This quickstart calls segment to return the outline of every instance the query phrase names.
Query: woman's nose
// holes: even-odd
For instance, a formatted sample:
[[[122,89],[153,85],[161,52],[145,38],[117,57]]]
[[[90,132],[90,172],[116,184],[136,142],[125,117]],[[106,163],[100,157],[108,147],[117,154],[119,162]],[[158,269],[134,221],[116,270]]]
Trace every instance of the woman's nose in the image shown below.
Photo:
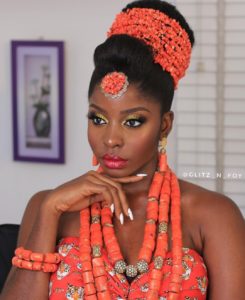
[[[104,144],[108,147],[112,148],[117,147],[121,147],[123,144],[123,137],[120,129],[116,126],[109,126],[105,129],[104,140]]]

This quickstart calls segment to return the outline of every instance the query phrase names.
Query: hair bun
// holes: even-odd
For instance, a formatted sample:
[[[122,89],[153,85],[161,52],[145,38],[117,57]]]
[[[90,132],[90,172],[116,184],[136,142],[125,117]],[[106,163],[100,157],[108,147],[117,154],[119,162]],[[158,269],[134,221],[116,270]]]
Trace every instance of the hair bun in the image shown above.
[[[145,73],[145,68],[153,63],[153,56],[151,50],[151,48],[141,41],[133,37],[124,34],[122,35],[115,35],[109,38],[102,44],[97,47],[94,54],[94,60],[95,68],[101,69],[101,67],[106,68],[107,72],[112,71],[121,71],[127,73],[130,79],[130,70],[132,67],[136,69],[141,73],[143,70]]]

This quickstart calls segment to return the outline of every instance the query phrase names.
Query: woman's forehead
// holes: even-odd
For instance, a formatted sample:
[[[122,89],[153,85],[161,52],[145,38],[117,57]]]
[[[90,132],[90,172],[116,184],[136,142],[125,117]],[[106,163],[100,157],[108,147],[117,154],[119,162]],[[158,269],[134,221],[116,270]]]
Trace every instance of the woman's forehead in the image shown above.
[[[100,87],[101,86],[96,86],[89,100],[89,105],[93,104],[102,108],[107,111],[114,110],[114,109],[119,110],[129,110],[135,107],[139,107],[144,108],[149,111],[157,109],[159,109],[159,104],[153,99],[148,96],[143,95],[143,94],[135,85],[131,84],[128,87],[127,91],[119,98],[115,99],[113,99],[105,95],[102,91]]]

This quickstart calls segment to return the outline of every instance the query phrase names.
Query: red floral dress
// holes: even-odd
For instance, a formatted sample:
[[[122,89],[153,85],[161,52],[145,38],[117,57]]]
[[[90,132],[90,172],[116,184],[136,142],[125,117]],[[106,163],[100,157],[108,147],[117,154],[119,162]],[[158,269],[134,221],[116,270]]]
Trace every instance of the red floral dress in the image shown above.
[[[58,250],[62,258],[62,259],[56,272],[51,275],[50,282],[50,286],[49,299],[54,300],[61,300],[65,299],[72,300],[82,300],[84,293],[83,283],[81,269],[83,268],[79,258],[79,238],[75,237],[62,238],[58,246]],[[187,248],[183,248],[183,259],[182,263],[183,267],[182,282],[182,290],[180,296],[180,300],[205,300],[206,296],[208,281],[206,268],[202,258],[196,251]],[[125,276],[115,273],[104,249],[103,256],[105,262],[108,279],[108,284],[113,300],[122,300],[126,299],[133,300],[144,300],[149,287],[149,274],[146,273],[139,275],[129,284]],[[164,269],[164,273],[159,300],[166,300],[171,271],[172,259],[171,252],[168,252],[165,260]],[[148,267],[153,268],[153,263]]]

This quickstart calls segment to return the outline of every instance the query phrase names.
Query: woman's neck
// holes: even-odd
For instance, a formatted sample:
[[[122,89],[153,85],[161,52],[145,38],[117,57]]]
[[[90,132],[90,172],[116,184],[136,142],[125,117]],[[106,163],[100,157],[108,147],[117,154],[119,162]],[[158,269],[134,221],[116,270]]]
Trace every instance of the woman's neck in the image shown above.
[[[130,208],[134,210],[138,210],[139,208],[144,209],[146,205],[148,193],[151,185],[154,174],[157,168],[158,160],[157,156],[156,158],[152,159],[147,165],[137,172],[138,173],[143,173],[148,175],[144,177],[143,178],[143,179],[138,182],[126,184],[123,185],[123,188],[126,194],[128,202]]]

